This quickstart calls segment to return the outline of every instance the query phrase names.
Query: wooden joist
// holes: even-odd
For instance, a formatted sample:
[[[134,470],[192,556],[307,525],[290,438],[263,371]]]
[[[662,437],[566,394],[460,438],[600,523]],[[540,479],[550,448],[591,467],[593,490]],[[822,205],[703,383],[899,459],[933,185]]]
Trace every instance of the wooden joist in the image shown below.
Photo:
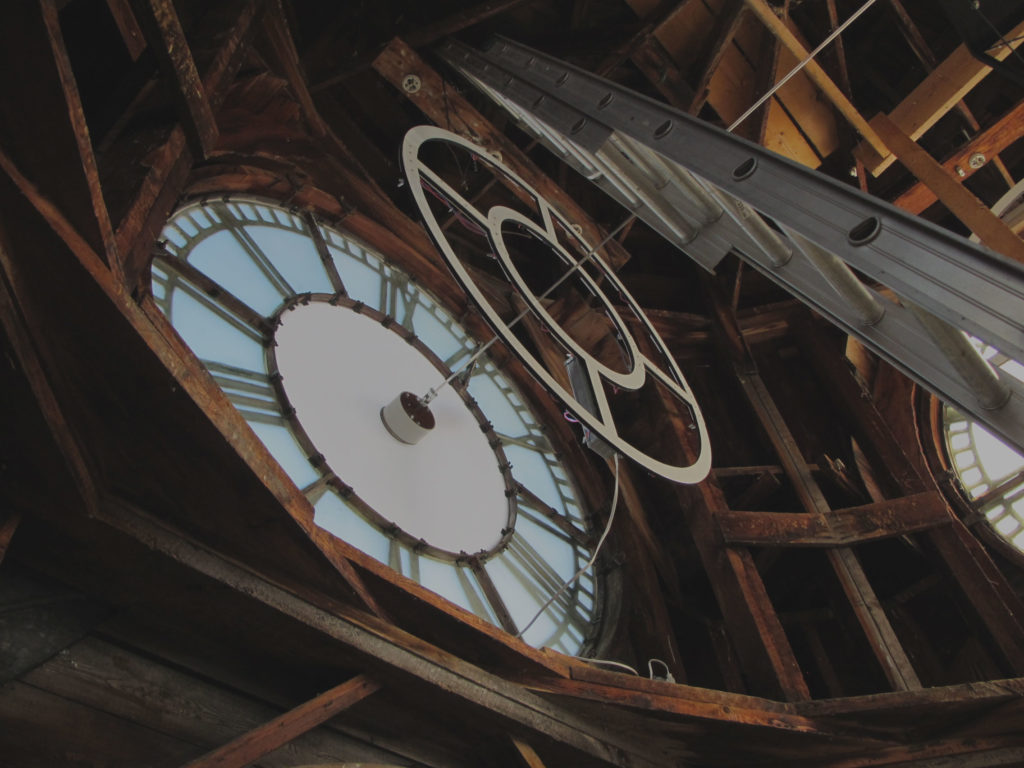
[[[872,122],[900,162],[934,193],[939,200],[987,246],[1010,259],[1024,263],[1024,242],[978,198],[958,181],[955,175],[941,166],[935,159],[916,143],[890,118],[880,114]]]
[[[976,59],[963,43],[944,60],[898,105],[888,115],[889,120],[903,133],[915,141],[919,138],[992,71],[991,67]],[[896,158],[883,148],[870,141],[861,143],[856,150],[857,157],[862,161],[869,172],[876,176],[892,164]],[[992,57],[1001,61],[1008,57],[1024,39],[1024,22],[1003,35],[1010,43],[991,52]],[[871,122],[872,128],[876,128],[877,115]]]
[[[762,546],[813,546],[820,547],[849,546],[859,543],[928,529],[950,523],[948,508],[938,491],[926,491],[902,498],[835,510],[828,515],[809,513],[790,513],[747,511],[730,511],[717,516],[724,535],[728,543]]]
[[[942,162],[941,166],[953,180],[961,182],[989,163],[997,159],[997,155],[1022,136],[1024,121],[1024,100],[989,127],[982,131]],[[936,191],[924,181],[920,181],[894,200],[895,205],[912,213],[920,214],[939,198]],[[978,162],[970,161],[979,155]]]
[[[746,7],[743,0],[729,0],[716,20],[713,30],[709,34],[710,45],[694,89],[694,96],[687,110],[692,115],[698,114],[706,101],[709,93],[708,89],[712,78],[727,51],[732,44],[746,13]]]
[[[323,693],[257,728],[246,733],[226,744],[188,763],[184,768],[242,768],[258,761],[270,752],[281,747],[359,702],[380,688],[380,684],[365,674],[361,674]]]
[[[176,107],[180,121],[192,150],[197,157],[204,158],[212,151],[219,133],[213,111],[205,91],[183,28],[172,0],[139,0],[135,5],[137,18],[144,32],[149,48],[155,55]]]
[[[146,47],[146,42],[131,5],[131,0],[107,0],[107,6],[116,24],[130,56],[133,61],[137,60]]]

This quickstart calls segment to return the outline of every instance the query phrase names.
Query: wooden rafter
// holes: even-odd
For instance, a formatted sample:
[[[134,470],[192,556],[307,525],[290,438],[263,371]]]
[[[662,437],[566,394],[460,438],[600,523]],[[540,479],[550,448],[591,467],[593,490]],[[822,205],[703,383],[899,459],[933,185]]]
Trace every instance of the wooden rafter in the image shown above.
[[[361,674],[323,693],[257,728],[210,752],[188,763],[184,768],[242,768],[260,760],[270,752],[283,746],[359,702],[379,689],[380,685],[371,677]]]
[[[747,9],[743,0],[729,0],[716,20],[714,28],[709,35],[710,45],[694,89],[694,97],[687,110],[691,115],[699,113],[707,99],[709,85],[725,54],[731,45],[744,19]]]
[[[150,50],[154,52],[177,109],[180,121],[193,153],[199,157],[206,157],[214,147],[219,133],[214,114],[200,78],[192,52],[173,3],[169,0],[139,0],[136,4],[136,16],[143,30]]]

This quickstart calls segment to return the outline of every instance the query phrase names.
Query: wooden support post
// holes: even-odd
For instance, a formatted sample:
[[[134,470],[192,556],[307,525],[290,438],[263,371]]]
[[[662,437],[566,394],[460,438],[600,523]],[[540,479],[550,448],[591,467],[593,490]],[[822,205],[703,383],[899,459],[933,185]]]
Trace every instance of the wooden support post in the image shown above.
[[[646,38],[632,53],[630,58],[634,64],[665,98],[673,106],[682,110],[689,110],[697,96],[680,70],[657,37],[652,35]]]
[[[178,116],[193,153],[203,159],[212,151],[219,134],[215,119],[188,42],[174,6],[172,0],[136,0],[136,16],[142,27],[150,49],[155,55],[178,112]]]
[[[881,155],[889,154],[884,140],[868,123],[836,84],[816,61],[812,60],[805,65],[804,71],[855,130],[863,136],[867,144]],[[799,61],[806,59],[809,52],[792,31],[776,16],[774,11],[765,0],[745,0],[748,7]]]
[[[874,653],[890,683],[897,691],[920,688],[921,684],[854,552],[846,547],[830,548],[827,553],[830,562]],[[772,443],[805,511],[831,525],[832,511],[806,466],[799,449],[782,416],[758,374],[743,373],[738,376],[742,387],[754,411]]]
[[[974,57],[964,44],[958,47],[943,61],[894,109],[888,115],[890,121],[915,142],[921,136],[992,71],[990,67]],[[876,176],[888,167],[896,159],[886,151],[882,151],[872,142],[864,142],[856,149],[856,155],[865,165],[868,171]],[[1024,39],[1024,22],[1004,35],[1011,44],[992,51],[991,55],[998,60],[1006,59]]]
[[[1024,100],[991,126],[980,133],[946,159],[940,166],[958,183],[971,176],[987,163],[998,159],[997,155],[1021,137],[1024,132]],[[938,199],[937,193],[923,181],[918,183],[895,199],[894,204],[912,213],[919,214]],[[983,159],[982,164],[971,164],[970,159],[979,154]]]
[[[512,142],[494,126],[403,41],[395,38],[373,63],[374,69],[403,93],[434,123],[480,143],[489,150],[499,150],[502,155],[502,162],[533,186],[542,196],[561,210],[575,223],[582,227],[582,238],[592,247],[597,246],[607,235],[576,201],[554,181],[546,175]],[[616,240],[611,240],[601,250],[602,257],[617,269],[628,260],[629,254]],[[415,93],[407,93],[402,87],[403,81],[408,74],[415,74],[420,78],[421,86]]]
[[[933,192],[940,201],[986,245],[1010,259],[1024,263],[1024,242],[1015,233],[972,193],[959,182],[952,172],[948,171],[907,135],[887,116],[879,114],[872,122],[900,162]]]
[[[861,388],[849,366],[838,351],[825,343],[820,330],[809,323],[799,325],[799,332],[806,359],[812,363],[828,392],[833,396],[838,416],[845,421],[874,467],[888,473],[889,487],[906,494],[935,489],[934,481],[924,478],[904,452],[887,422],[877,409],[870,395]],[[954,515],[949,525],[930,530],[926,535],[941,557],[944,566],[957,582],[1013,670],[1018,674],[1024,673],[1024,606],[982,546]]]
[[[281,747],[362,700],[379,689],[380,685],[367,675],[358,675],[284,714],[187,764],[184,768],[242,768],[258,761],[272,751]]]
[[[4,6],[4,21],[0,26],[0,71],[6,73],[0,81],[0,130],[7,158],[18,167],[36,193],[73,228],[108,267],[117,268],[117,249],[81,100],[63,39],[55,0],[27,0]]]

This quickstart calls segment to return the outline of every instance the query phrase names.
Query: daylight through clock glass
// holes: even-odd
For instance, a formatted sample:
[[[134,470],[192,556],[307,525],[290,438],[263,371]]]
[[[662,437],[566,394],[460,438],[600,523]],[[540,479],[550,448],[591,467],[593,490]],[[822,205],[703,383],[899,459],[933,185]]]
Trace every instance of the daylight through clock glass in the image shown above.
[[[523,397],[490,359],[483,357],[430,405],[438,425],[418,446],[397,442],[382,425],[379,410],[404,390],[420,395],[466,364],[478,343],[413,279],[351,238],[305,215],[259,200],[234,198],[193,203],[176,212],[162,233],[162,252],[152,263],[152,288],[158,305],[288,474],[314,505],[317,524],[435,592],[515,634],[590,557],[593,538],[569,476]],[[532,644],[577,654],[590,642],[598,609],[597,582],[589,570],[551,604],[523,637]]]

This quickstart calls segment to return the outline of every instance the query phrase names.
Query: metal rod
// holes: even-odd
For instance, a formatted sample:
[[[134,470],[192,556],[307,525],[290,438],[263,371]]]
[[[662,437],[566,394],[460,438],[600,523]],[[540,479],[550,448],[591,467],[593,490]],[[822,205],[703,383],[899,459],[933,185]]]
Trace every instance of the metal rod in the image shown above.
[[[735,121],[728,127],[727,131],[732,132],[806,66],[819,53],[848,27],[855,20],[874,4],[876,0],[867,0],[867,2],[843,23],[838,27],[787,74]]]
[[[537,298],[544,299],[579,269],[624,228],[636,216],[631,214],[611,232],[597,245],[579,260],[554,283]],[[451,374],[439,385],[428,390],[427,394],[419,399],[422,404],[427,405],[435,399],[441,390],[463,372],[475,363],[500,337],[496,335],[487,342],[479,347],[459,369]],[[506,327],[510,329],[531,311],[530,307],[527,307],[508,323]]]

